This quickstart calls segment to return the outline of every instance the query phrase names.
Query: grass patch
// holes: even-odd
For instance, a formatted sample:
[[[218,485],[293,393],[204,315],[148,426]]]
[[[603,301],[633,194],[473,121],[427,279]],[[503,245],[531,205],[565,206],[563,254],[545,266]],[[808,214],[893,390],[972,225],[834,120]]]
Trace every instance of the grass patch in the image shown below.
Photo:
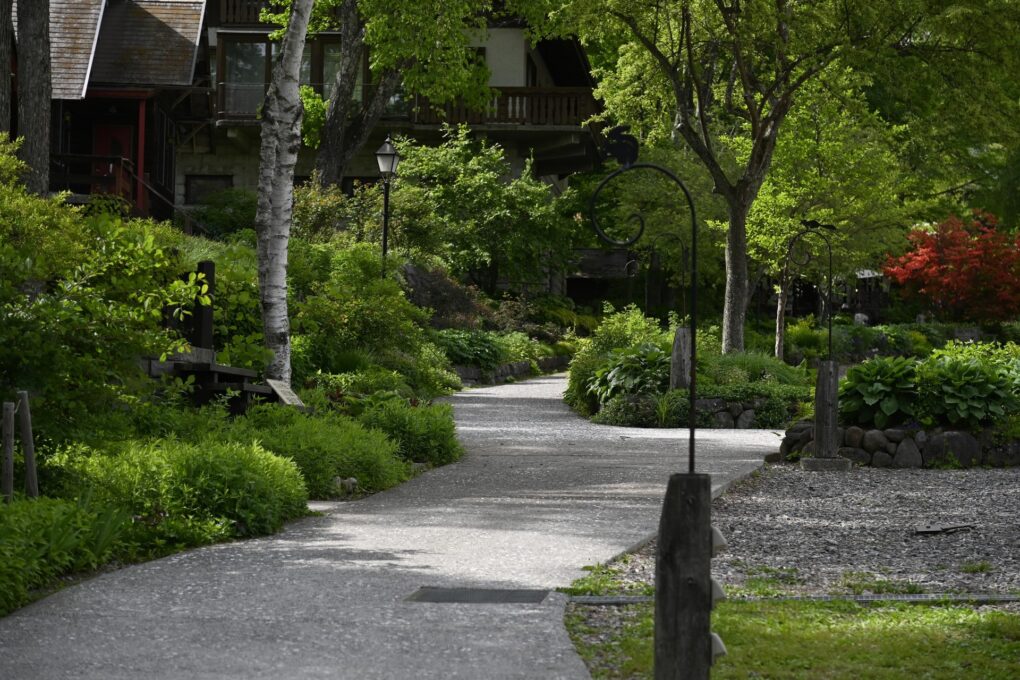
[[[744,571],[747,577],[742,586],[726,587],[727,594],[732,597],[778,597],[790,594],[790,586],[796,585],[803,582],[796,568],[778,568],[766,566],[745,567]]]
[[[970,607],[887,603],[864,605],[848,602],[757,601],[753,602],[728,601],[721,604],[713,615],[713,629],[723,638],[730,653],[713,667],[713,678],[758,678],[895,679],[912,676],[934,680],[967,678],[1001,680],[1017,678],[1017,661],[1020,657],[1020,616],[996,611],[978,611]],[[594,678],[640,678],[653,676],[653,606],[636,605],[621,613],[625,624],[601,644],[581,608],[575,608],[567,618],[567,626],[582,657],[586,659]]]
[[[912,582],[887,579],[877,577],[867,572],[847,572],[841,578],[840,585],[855,595],[872,594],[876,595],[891,594],[899,595],[906,594],[920,594],[925,591],[920,585]]]
[[[632,581],[625,581],[620,578],[623,570],[619,565],[626,564],[625,558],[619,562],[612,564],[604,564],[582,567],[588,574],[575,581],[568,587],[558,589],[559,591],[572,596],[642,595],[654,595],[654,587],[649,584],[643,584]]]
[[[969,562],[963,563],[960,567],[960,572],[966,574],[978,574],[989,573],[994,570],[990,562],[984,561],[978,561],[976,562]]]

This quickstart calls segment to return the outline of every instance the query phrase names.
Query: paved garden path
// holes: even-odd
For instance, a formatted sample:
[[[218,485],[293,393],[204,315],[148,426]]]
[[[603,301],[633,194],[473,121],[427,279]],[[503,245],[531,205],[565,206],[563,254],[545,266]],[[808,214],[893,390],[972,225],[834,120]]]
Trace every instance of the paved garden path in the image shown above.
[[[461,463],[431,471],[398,488],[356,502],[315,504],[325,515],[296,522],[274,537],[209,547],[109,573],[64,590],[0,620],[0,679],[280,678],[420,679],[588,678],[584,665],[574,652],[562,624],[563,596],[553,593],[537,604],[464,604],[405,602],[420,587],[552,589],[582,576],[581,566],[607,560],[647,538],[655,529],[667,474],[681,469],[680,445],[686,446],[686,430],[646,430],[594,426],[572,414],[560,401],[565,379],[555,375],[512,385],[468,390],[450,398],[467,454]],[[772,431],[699,431],[699,471],[712,472],[715,489],[753,471],[780,440]]]

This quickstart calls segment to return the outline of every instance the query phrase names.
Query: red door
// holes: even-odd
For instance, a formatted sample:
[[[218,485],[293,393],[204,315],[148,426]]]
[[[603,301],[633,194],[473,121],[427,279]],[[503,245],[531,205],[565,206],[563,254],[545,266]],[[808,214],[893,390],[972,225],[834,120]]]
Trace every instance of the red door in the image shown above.
[[[113,194],[122,196],[130,201],[132,197],[133,142],[135,134],[134,127],[129,125],[112,125],[103,124],[93,126],[93,154],[98,157],[93,166],[94,182],[92,192]]]

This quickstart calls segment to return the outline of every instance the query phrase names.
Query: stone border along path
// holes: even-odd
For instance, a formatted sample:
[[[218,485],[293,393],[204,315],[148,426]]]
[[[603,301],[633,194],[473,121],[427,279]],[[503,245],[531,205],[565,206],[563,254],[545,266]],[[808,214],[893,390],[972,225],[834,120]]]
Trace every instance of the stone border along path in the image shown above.
[[[561,399],[564,376],[548,376],[515,384],[464,391],[450,398],[467,453],[461,462],[429,472],[399,487],[359,501],[312,504],[325,515],[295,522],[273,537],[207,547],[105,574],[50,596],[0,620],[0,678],[34,679],[243,678],[388,678],[540,679],[589,677],[563,626],[565,596],[553,592],[539,604],[454,604],[405,601],[421,587],[554,589],[583,575],[582,566],[604,562],[648,539],[655,531],[668,473],[687,467],[678,450],[686,445],[686,430],[646,430],[592,425],[569,411]],[[778,450],[779,434],[768,430],[699,430],[699,472],[712,472],[715,493],[761,466],[765,454]]]

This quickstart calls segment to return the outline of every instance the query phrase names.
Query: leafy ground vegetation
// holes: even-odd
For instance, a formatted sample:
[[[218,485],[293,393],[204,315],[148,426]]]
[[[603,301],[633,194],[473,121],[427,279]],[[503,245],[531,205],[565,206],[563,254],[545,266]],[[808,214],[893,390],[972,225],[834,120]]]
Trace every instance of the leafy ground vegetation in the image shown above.
[[[191,385],[178,379],[155,381],[143,373],[140,358],[166,356],[188,348],[176,329],[197,304],[212,304],[218,361],[261,371],[267,358],[262,335],[253,231],[254,195],[234,190],[217,197],[191,217],[202,235],[188,235],[172,224],[129,218],[116,199],[99,199],[82,208],[28,194],[17,180],[22,169],[9,142],[0,147],[0,396],[11,401],[19,388],[30,392],[43,497],[0,505],[0,615],[16,608],[75,573],[161,556],[189,547],[276,532],[286,521],[307,514],[307,499],[351,498],[393,487],[425,469],[455,461],[463,454],[455,435],[451,408],[432,399],[461,387],[454,363],[489,369],[506,362],[528,362],[572,351],[572,335],[597,323],[558,297],[519,298],[462,284],[460,280],[490,281],[501,272],[519,273],[532,256],[492,239],[507,230],[507,222],[479,224],[480,212],[452,214],[456,204],[431,177],[437,161],[408,147],[408,187],[417,172],[415,200],[430,202],[428,216],[449,240],[398,222],[384,277],[376,242],[379,191],[362,186],[353,197],[312,184],[297,191],[295,236],[291,239],[289,279],[292,312],[294,385],[312,413],[264,403],[233,419],[224,400],[197,409],[190,404]],[[535,230],[560,228],[552,205],[531,179],[516,184],[516,203],[493,205],[504,220],[533,220]],[[498,147],[486,147],[484,177],[474,175],[475,189],[499,197],[507,173]],[[432,152],[478,161],[463,134],[446,147]],[[193,271],[203,259],[217,264],[215,295]],[[459,242],[466,248],[454,257],[446,249]]]
[[[570,374],[565,399],[574,409],[598,423],[642,427],[682,427],[689,422],[689,394],[687,390],[669,390],[670,358],[677,319],[664,330],[657,320],[647,317],[634,305],[617,312],[607,306],[603,321],[590,337],[580,339],[570,366]],[[698,332],[698,374],[697,397],[702,400],[723,400],[755,403],[756,427],[782,427],[798,411],[800,403],[810,399],[810,374],[805,370],[790,366],[759,351],[722,354],[718,327],[710,326]],[[711,412],[698,410],[699,425],[711,427]]]

